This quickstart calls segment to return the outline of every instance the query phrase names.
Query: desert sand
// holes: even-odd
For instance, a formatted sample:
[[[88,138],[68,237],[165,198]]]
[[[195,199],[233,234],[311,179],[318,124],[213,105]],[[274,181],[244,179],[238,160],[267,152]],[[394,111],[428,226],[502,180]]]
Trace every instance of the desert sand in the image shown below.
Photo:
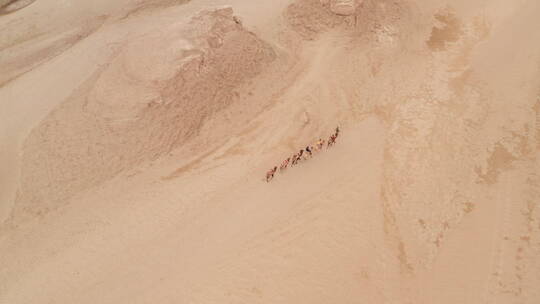
[[[540,2],[536,0],[190,0],[36,0],[0,0],[0,303],[458,303],[540,303]],[[268,183],[264,181],[266,171],[321,137],[327,138],[338,125],[342,129],[336,145],[281,173]]]

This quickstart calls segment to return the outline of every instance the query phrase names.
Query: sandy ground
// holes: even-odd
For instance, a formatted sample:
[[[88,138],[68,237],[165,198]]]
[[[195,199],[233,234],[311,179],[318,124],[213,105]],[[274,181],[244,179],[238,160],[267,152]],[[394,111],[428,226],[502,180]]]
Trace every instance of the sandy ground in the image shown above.
[[[534,0],[446,1],[191,0],[44,1],[0,1],[0,303],[540,303],[540,69],[540,3]],[[264,173],[301,148],[331,134],[338,124],[342,131],[335,146],[264,183]]]

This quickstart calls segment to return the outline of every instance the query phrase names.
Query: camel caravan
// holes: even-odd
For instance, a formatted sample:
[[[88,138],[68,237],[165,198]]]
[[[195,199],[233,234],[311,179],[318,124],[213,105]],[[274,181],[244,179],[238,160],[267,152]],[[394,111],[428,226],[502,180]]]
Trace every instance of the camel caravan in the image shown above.
[[[335,133],[330,136],[328,140],[319,139],[317,142],[312,145],[309,145],[305,148],[300,150],[291,157],[289,157],[283,161],[279,167],[279,171],[281,172],[285,171],[288,167],[292,167],[296,165],[300,162],[312,158],[315,153],[322,151],[326,144],[327,149],[333,146],[335,143],[340,131],[338,126],[337,128],[336,126]],[[278,170],[278,166],[274,166],[273,168],[269,170],[266,174],[266,182],[270,182],[274,178],[275,174]]]

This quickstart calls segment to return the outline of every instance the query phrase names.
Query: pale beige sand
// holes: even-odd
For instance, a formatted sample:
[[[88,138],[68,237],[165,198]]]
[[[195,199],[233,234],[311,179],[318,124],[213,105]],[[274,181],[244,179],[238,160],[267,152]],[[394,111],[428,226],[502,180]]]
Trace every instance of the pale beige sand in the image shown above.
[[[0,303],[540,303],[540,78],[540,2],[533,0],[450,1],[318,0],[68,1],[40,0],[0,18]],[[342,131],[336,146],[264,183],[264,172],[299,149],[332,132],[337,124]]]

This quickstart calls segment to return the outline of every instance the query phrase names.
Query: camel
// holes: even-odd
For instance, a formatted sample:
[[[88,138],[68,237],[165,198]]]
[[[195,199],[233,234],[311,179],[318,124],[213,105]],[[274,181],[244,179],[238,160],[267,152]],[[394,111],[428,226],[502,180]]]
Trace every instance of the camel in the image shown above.
[[[266,175],[266,182],[268,182],[272,180],[276,171],[277,171],[277,166],[267,172]]]
[[[280,171],[282,171],[286,169],[287,168],[291,158],[290,157],[285,160],[283,162],[280,166]]]

